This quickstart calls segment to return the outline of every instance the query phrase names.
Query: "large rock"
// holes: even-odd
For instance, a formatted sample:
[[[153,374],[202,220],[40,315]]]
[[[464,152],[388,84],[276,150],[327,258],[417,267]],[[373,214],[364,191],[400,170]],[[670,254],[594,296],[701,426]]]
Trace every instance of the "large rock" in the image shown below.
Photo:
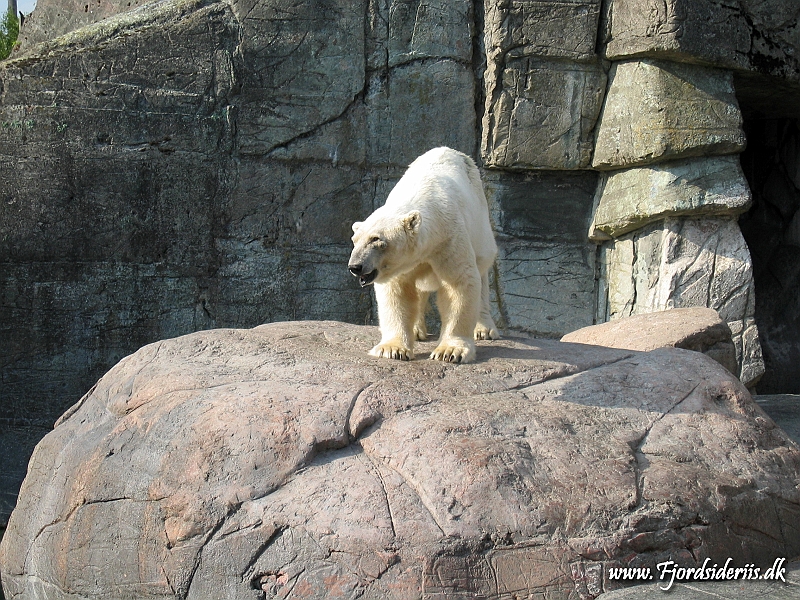
[[[598,202],[589,231],[589,238],[597,241],[616,237],[667,217],[690,215],[737,215],[746,211],[751,205],[751,194],[736,155],[715,157],[686,159],[606,173],[598,186]]]
[[[718,364],[697,353],[671,349],[642,353],[540,340],[509,340],[480,344],[478,363],[459,366],[424,360],[405,363],[372,359],[365,352],[378,338],[378,330],[332,322],[296,322],[265,325],[252,330],[212,330],[149,345],[121,362],[66,414],[38,447],[0,549],[0,571],[7,598],[237,598],[302,596],[309,598],[495,598],[506,597],[591,598],[615,586],[607,578],[610,566],[651,566],[668,557],[684,565],[730,557],[737,564],[770,564],[775,557],[800,553],[800,449],[758,408],[742,385]]]
[[[482,156],[487,166],[502,168],[578,169],[588,167],[591,161],[594,126],[600,110],[606,83],[605,72],[595,53],[600,4],[598,0],[576,0],[568,2],[514,0],[510,2],[486,2],[484,20],[484,41],[487,65],[484,76],[486,101],[483,122]]]
[[[733,78],[731,72],[692,65],[652,60],[633,60],[614,64],[609,74],[608,92],[597,129],[596,144],[592,166],[602,169],[619,168],[693,156],[739,153],[746,147],[741,115],[733,88]]]
[[[733,3],[722,0],[614,0],[610,4],[605,44],[605,56],[613,61],[642,56],[661,57],[686,62],[704,62],[728,68],[747,70],[800,80],[800,67],[795,50],[800,44],[800,34],[796,26],[800,13],[800,7],[792,0],[749,0]]]
[[[715,309],[731,329],[740,367],[739,376],[746,385],[753,385],[764,372],[763,360],[754,317],[755,307],[751,261],[749,251],[735,220],[720,218],[669,218],[607,242],[601,250],[601,300],[598,318],[605,321],[635,314],[656,312],[673,308],[706,307]]]
[[[580,169],[590,167],[594,138],[594,128],[602,103],[607,76],[598,62],[588,64],[542,60],[537,58],[506,58],[501,83],[487,94],[487,106],[484,121],[485,129],[483,155],[486,165],[491,167],[521,169]]]
[[[680,348],[701,352],[714,359],[734,374],[739,372],[735,348],[728,325],[721,319],[716,311],[709,308],[696,307],[692,308],[679,308],[660,312],[639,314],[583,328],[569,333],[561,338],[561,342],[588,344],[641,351],[647,351],[667,347]]]

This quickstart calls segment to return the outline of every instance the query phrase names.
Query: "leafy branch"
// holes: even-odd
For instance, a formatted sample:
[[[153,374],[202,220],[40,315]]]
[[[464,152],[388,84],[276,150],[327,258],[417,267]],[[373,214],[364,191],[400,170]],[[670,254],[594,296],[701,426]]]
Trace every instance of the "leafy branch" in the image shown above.
[[[0,23],[0,60],[6,59],[11,53],[17,42],[19,31],[19,20],[16,14],[9,10],[5,12]]]

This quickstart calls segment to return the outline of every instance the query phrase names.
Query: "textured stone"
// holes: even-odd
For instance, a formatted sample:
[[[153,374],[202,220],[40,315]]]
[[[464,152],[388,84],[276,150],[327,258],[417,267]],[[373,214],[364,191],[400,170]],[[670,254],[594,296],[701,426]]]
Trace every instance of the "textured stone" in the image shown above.
[[[576,61],[594,60],[601,1],[597,0],[511,0],[499,2],[486,2],[484,8],[484,32],[487,57],[498,66],[502,66],[502,59],[508,55],[512,57],[529,56],[564,58]]]
[[[366,1],[328,0],[320,4],[288,3],[278,0],[237,0],[231,3],[234,13],[241,24],[242,54],[241,96],[237,126],[238,150],[243,154],[263,155],[343,115],[365,88],[365,36],[364,19]]]
[[[18,39],[20,50],[27,50],[30,46],[51,40],[74,30],[148,3],[149,0],[37,0],[34,11],[26,17]]]
[[[718,362],[732,373],[739,373],[735,349],[728,326],[712,308],[678,308],[661,312],[639,314],[584,328],[569,333],[561,338],[562,342],[588,344],[641,351],[650,351],[658,348],[669,347],[680,348],[701,352]]]
[[[122,361],[64,416],[37,448],[16,509],[0,546],[0,571],[6,598],[252,598],[255,594],[317,598],[495,598],[536,595],[578,600],[613,588],[607,569],[621,565],[650,566],[669,555],[691,566],[706,559],[760,564],[799,553],[800,450],[757,406],[743,386],[716,363],[696,353],[666,348],[644,353],[543,340],[508,339],[483,344],[481,362],[468,365],[373,360],[365,352],[379,337],[379,330],[329,321],[267,324],[252,330],[212,330],[148,345]]]
[[[686,62],[702,61],[728,68],[751,70],[792,79],[800,79],[800,65],[795,50],[800,44],[800,34],[795,26],[800,16],[800,7],[792,0],[748,0],[733,3],[726,0],[614,0],[611,4],[604,56],[611,60],[642,56],[661,57]]]
[[[666,217],[690,215],[737,215],[746,211],[751,205],[751,194],[736,156],[725,156],[682,160],[612,172],[603,176],[598,188],[599,200],[589,232],[590,239],[601,240],[621,235]]]
[[[753,289],[752,264],[747,246],[735,220],[720,218],[669,218],[606,243],[601,250],[601,296],[607,299],[607,305],[601,304],[598,320],[605,321],[627,316],[684,307],[706,307],[715,309],[731,329],[740,368],[739,377],[747,385],[753,385],[765,371],[754,318],[755,307]]]
[[[475,88],[474,75],[469,66],[450,60],[411,62],[371,75],[366,97],[368,137],[368,161],[371,166],[405,167],[421,154],[434,147],[447,146],[469,154],[473,153],[476,145],[476,120],[473,93]]]
[[[498,275],[495,284],[497,303],[503,328],[533,333],[547,337],[560,336],[569,331],[591,324],[593,319],[595,246],[586,241],[585,228],[590,217],[597,175],[589,172],[577,173],[540,172],[520,174],[486,172],[484,181],[499,248]]]
[[[506,58],[501,81],[487,93],[487,106],[484,121],[484,134],[483,157],[487,166],[505,168],[579,169],[590,166],[593,144],[593,129],[601,107],[606,81],[605,73],[599,63],[578,63],[549,61],[536,58]]]
[[[534,1],[493,2],[485,4],[484,41],[487,63],[484,75],[486,98],[483,122],[482,156],[487,166],[502,168],[532,168],[573,169],[589,167],[593,142],[593,128],[598,116],[606,83],[605,72],[594,54],[600,3],[594,0],[573,0],[566,2]]]
[[[472,58],[472,39],[474,27],[472,17],[472,2],[467,0],[385,0],[377,3],[383,10],[383,15],[388,22],[388,66],[393,67],[410,61],[433,58],[438,59],[446,58],[469,64]]]
[[[745,137],[741,128],[742,120],[732,84],[732,76],[729,72],[697,66],[648,60],[615,63],[610,71],[608,91],[598,126],[593,166],[601,169],[626,167],[672,159],[711,154],[741,153],[745,146]]]

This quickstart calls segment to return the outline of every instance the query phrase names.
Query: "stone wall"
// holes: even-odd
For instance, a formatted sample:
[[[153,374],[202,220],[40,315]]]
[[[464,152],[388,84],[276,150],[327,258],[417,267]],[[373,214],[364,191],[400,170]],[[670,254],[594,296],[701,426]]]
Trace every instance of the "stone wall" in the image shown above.
[[[11,508],[31,448],[61,413],[118,360],[148,342],[211,327],[243,327],[287,319],[334,319],[357,323],[374,322],[373,301],[346,271],[351,223],[381,204],[412,158],[437,145],[450,145],[479,159],[501,248],[492,293],[498,320],[505,329],[553,337],[602,320],[677,306],[710,306],[720,311],[735,333],[743,381],[753,384],[763,370],[754,315],[752,261],[736,220],[752,201],[736,155],[746,146],[740,107],[795,106],[799,79],[795,3],[668,0],[561,1],[327,0],[311,4],[284,0],[161,0],[145,3],[39,0],[14,59],[0,65],[0,338],[0,447],[7,459],[0,483],[0,515]]]

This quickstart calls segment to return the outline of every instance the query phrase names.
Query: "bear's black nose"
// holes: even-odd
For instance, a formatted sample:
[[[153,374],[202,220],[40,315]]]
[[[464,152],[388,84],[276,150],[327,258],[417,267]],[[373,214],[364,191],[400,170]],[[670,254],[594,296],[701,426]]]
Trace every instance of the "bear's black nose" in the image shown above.
[[[349,265],[348,267],[350,272],[355,276],[360,276],[363,270],[363,265],[359,264],[355,264],[357,265]]]

